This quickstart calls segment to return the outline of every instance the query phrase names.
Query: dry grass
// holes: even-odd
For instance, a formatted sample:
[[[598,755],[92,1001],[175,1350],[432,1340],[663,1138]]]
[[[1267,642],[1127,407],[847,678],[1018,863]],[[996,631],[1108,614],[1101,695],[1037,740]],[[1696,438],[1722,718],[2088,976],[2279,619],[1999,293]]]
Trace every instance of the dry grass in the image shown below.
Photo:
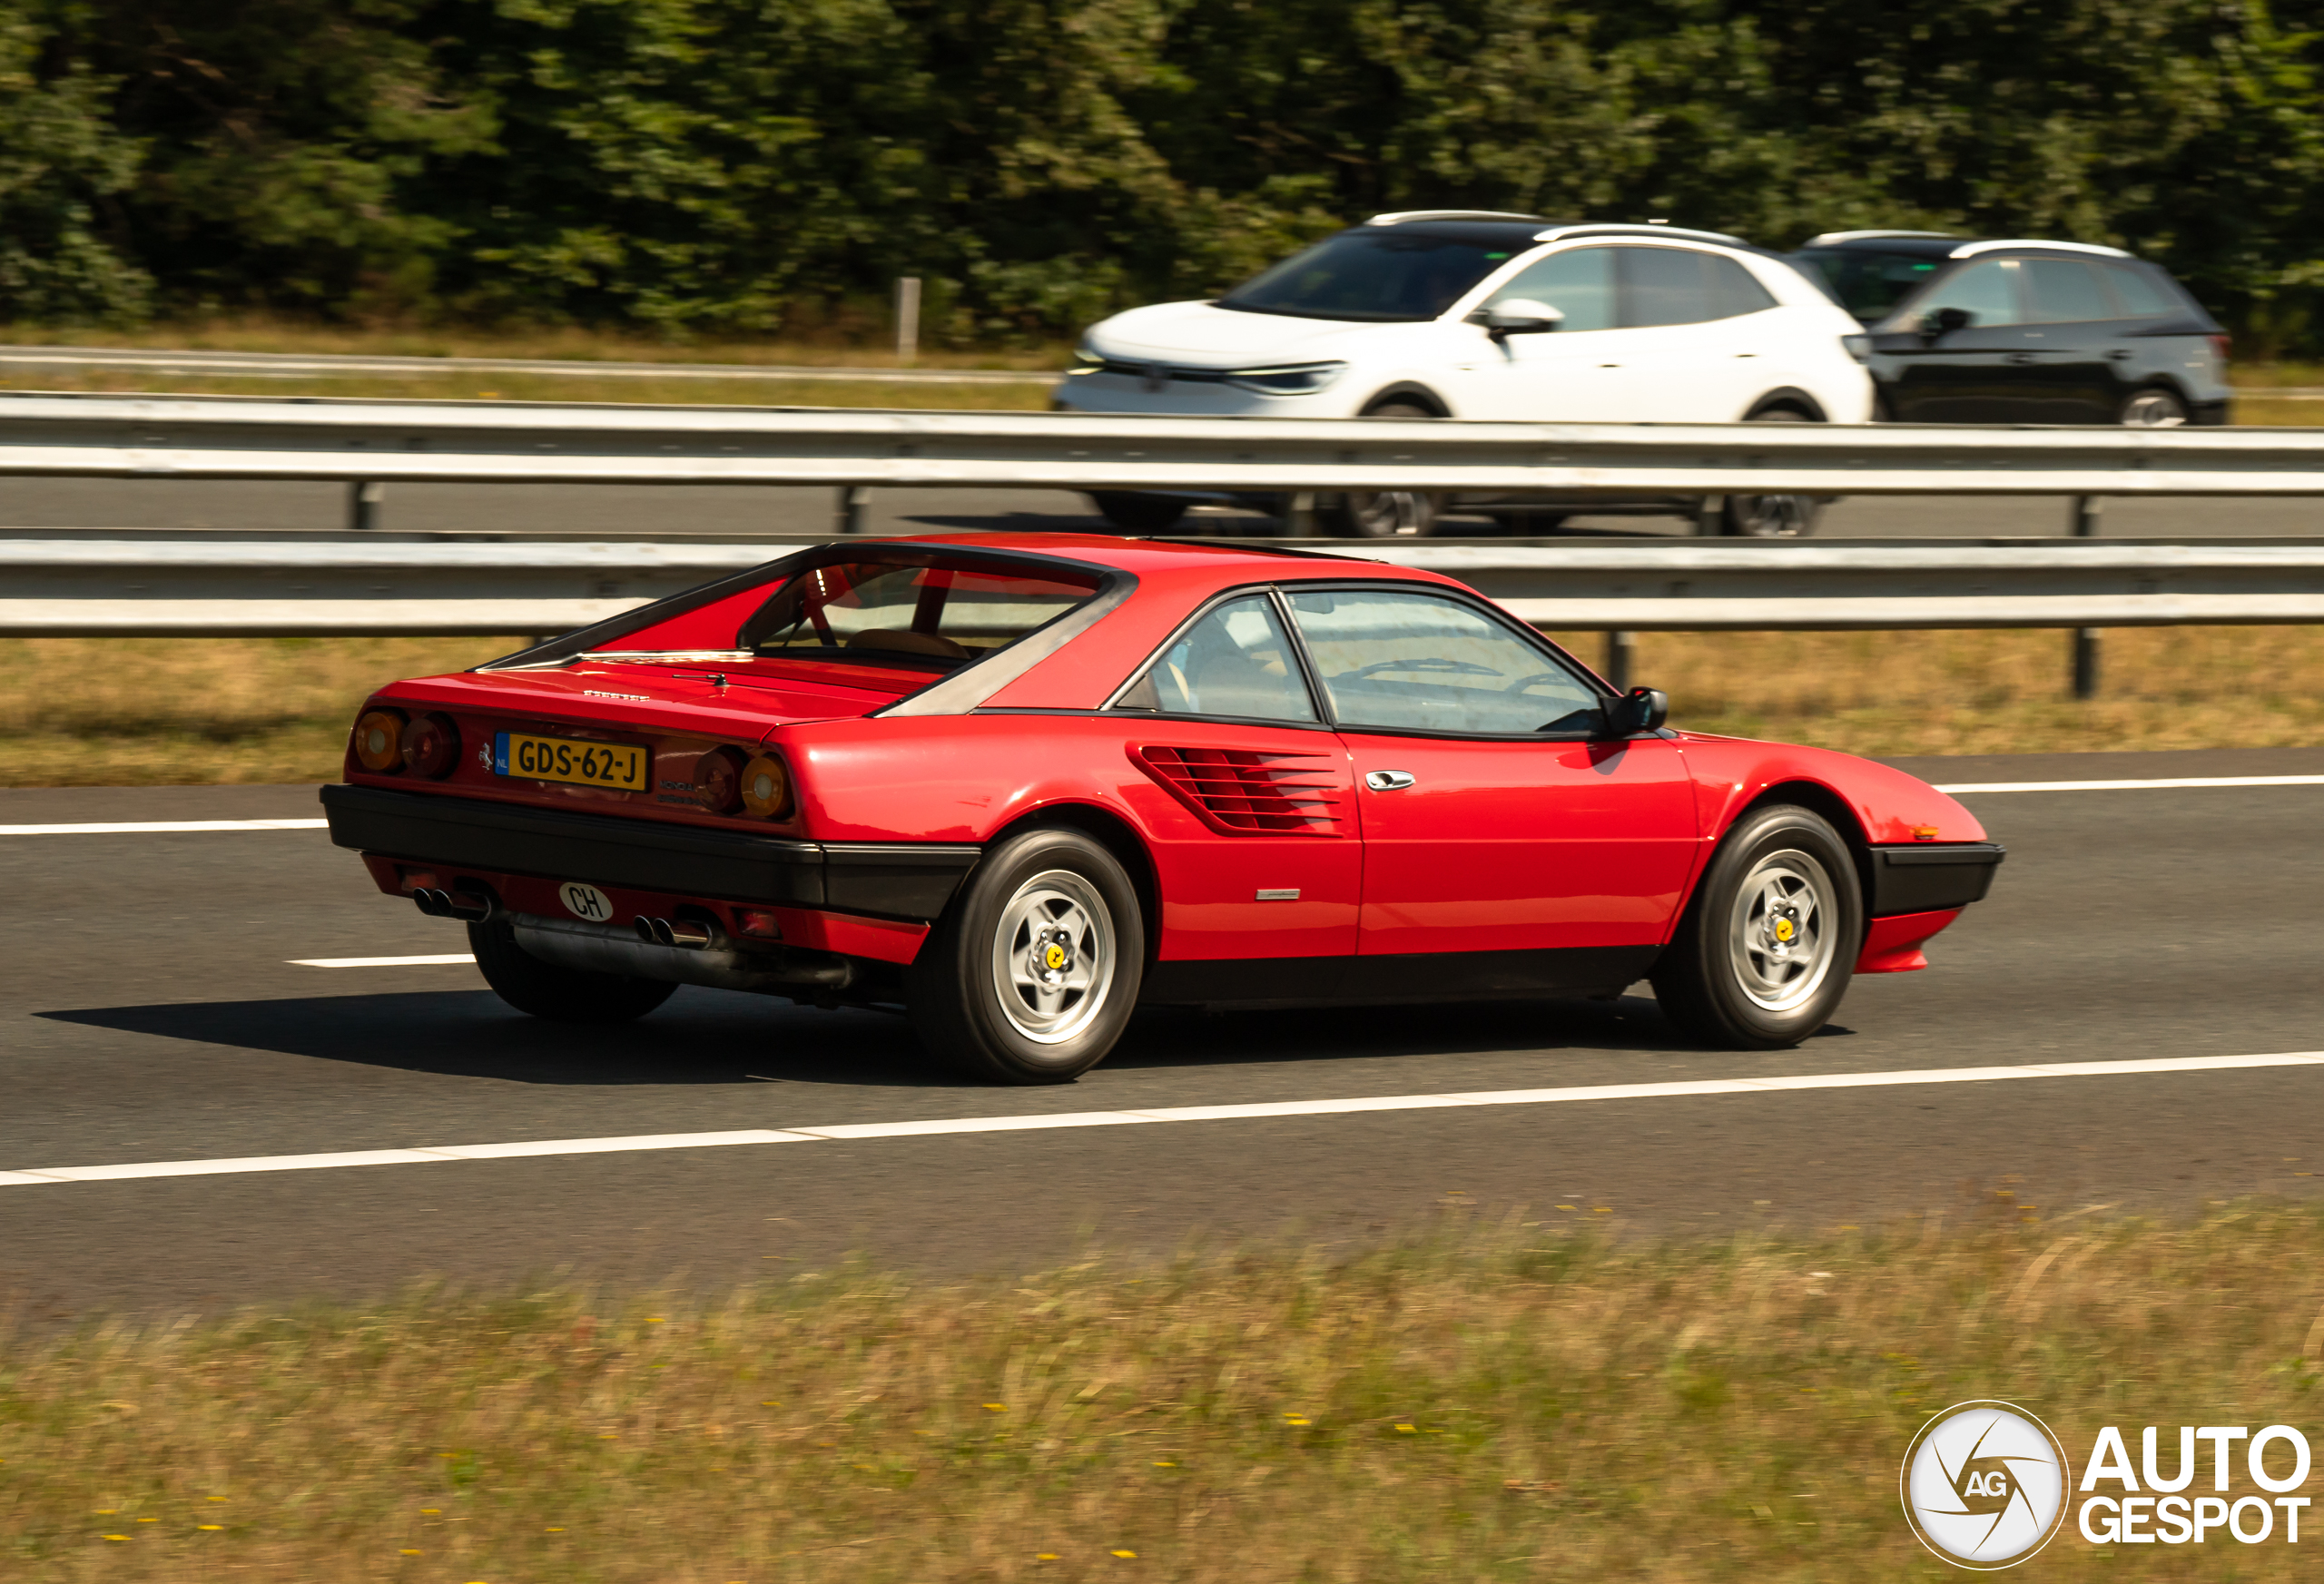
[[[2042,1414],[2080,1464],[2099,1425],[2242,1424],[2314,1424],[2318,1369],[2309,1333],[2324,1285],[2324,1225],[2313,1212],[2260,1208],[2184,1226],[2033,1224],[2030,1211],[1945,1237],[1933,1226],[1677,1245],[1611,1245],[1555,1228],[1462,1229],[1345,1260],[1265,1251],[1131,1271],[1099,1260],[1031,1277],[935,1287],[862,1270],[822,1272],[707,1301],[550,1290],[490,1298],[426,1290],[362,1312],[320,1308],[193,1327],[108,1325],[66,1340],[0,1343],[0,1549],[21,1580],[622,1581],[1245,1579],[1882,1580],[1941,1575],[1898,1516],[1896,1470],[1912,1432],[1933,1411],[1968,1398],[2004,1398]],[[2132,1553],[2141,1579],[2292,1579],[2299,1565],[2279,1534],[2273,1544]],[[2042,1558],[2044,1576],[2114,1578],[2122,1562],[2066,1530]]]
[[[2085,703],[2067,697],[2067,637],[2059,633],[1649,634],[1639,637],[1635,680],[1670,693],[1675,723],[1693,729],[1800,742],[1875,755],[2300,745],[2324,743],[2324,628],[2118,630],[2105,639],[2105,696]],[[0,640],[0,784],[22,786],[314,782],[336,775],[349,722],[368,691],[397,677],[459,669],[522,645],[515,638],[448,640]],[[1560,636],[1585,660],[1601,657],[1602,638],[1584,633]]]

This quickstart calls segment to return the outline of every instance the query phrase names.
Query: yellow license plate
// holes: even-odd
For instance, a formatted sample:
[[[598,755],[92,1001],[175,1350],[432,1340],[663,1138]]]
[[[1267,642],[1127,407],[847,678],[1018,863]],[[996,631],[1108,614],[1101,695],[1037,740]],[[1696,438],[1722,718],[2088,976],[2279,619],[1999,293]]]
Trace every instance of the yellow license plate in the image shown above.
[[[649,790],[650,753],[644,747],[501,732],[495,738],[494,768],[497,774],[533,780],[641,792]]]

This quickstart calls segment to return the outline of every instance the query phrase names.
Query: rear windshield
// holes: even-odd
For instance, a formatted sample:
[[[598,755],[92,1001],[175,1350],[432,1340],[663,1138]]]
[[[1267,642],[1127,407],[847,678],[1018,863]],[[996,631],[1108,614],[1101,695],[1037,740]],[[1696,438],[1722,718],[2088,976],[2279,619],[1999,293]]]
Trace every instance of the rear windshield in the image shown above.
[[[1529,232],[1506,240],[1473,233],[1462,236],[1398,227],[1355,230],[1336,235],[1267,270],[1218,300],[1219,308],[1321,319],[1368,321],[1434,320],[1492,271],[1532,245]]]
[[[1858,249],[1808,249],[1792,256],[1793,261],[1825,287],[1835,299],[1858,320],[1869,325],[1884,317],[1948,268],[1953,261],[1915,253],[1889,252]]]
[[[826,566],[803,572],[788,581],[744,623],[737,647],[767,657],[844,659],[852,664],[889,664],[918,670],[948,670],[1011,643],[1089,599],[1098,590],[1098,578],[1063,571],[1038,575],[971,566],[865,561]]]

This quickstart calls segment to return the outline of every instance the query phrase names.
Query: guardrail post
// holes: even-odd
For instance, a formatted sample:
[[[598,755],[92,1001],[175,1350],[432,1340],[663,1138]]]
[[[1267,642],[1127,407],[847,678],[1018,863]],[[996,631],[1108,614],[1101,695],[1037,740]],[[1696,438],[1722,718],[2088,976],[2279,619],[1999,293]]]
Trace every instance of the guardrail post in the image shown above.
[[[2100,684],[2101,645],[2101,629],[2081,628],[2073,631],[2073,693],[2076,700],[2090,700],[2097,695]]]
[[[1726,497],[1722,496],[1707,496],[1700,498],[1695,520],[1694,531],[1697,536],[1719,536],[1723,525]]]
[[[2099,533],[2102,497],[2092,496],[2077,496],[2071,498],[2073,512],[2070,529],[2073,537],[2095,537]]]
[[[1284,518],[1284,532],[1285,536],[1298,538],[1315,536],[1315,494],[1311,491],[1294,492],[1288,498]]]
[[[897,357],[900,364],[910,365],[915,360],[919,334],[922,282],[920,277],[903,277],[896,280],[896,315]]]
[[[868,487],[858,486],[842,486],[838,488],[833,531],[841,535],[862,535],[864,531],[864,507],[870,493]]]
[[[384,502],[385,484],[374,481],[356,481],[350,483],[347,526],[352,531],[367,531],[378,528],[380,508]]]
[[[1613,629],[1607,634],[1604,676],[1619,691],[1627,694],[1632,685],[1633,664],[1635,654],[1635,633]]]

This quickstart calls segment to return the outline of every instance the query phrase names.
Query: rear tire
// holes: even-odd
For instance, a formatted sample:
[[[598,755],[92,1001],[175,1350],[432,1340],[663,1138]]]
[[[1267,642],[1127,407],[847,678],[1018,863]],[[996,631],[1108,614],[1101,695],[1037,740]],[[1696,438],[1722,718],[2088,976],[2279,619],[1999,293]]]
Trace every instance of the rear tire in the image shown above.
[[[1864,934],[1862,891],[1852,853],[1830,823],[1805,807],[1776,804],[1746,815],[1722,842],[1651,978],[1663,1012],[1680,1031],[1707,1044],[1731,1048],[1768,1049],[1792,1047],[1826,1025],[1846,994]]]
[[[1146,946],[1137,890],[1119,861],[1098,842],[1076,830],[1046,828],[1022,832],[987,853],[907,971],[907,1011],[928,1048],[970,1075],[988,1081],[1015,1085],[1067,1084],[1098,1063],[1118,1041],[1134,1008],[1142,976]]]
[[[1096,509],[1111,526],[1129,533],[1158,533],[1174,526],[1184,517],[1190,504],[1186,500],[1164,496],[1130,492],[1096,492],[1088,497]]]
[[[2158,386],[2134,391],[2124,402],[2118,415],[2118,422],[2126,427],[2151,428],[2173,428],[2185,426],[2189,420],[2188,408],[2173,391]]]
[[[1826,503],[1821,497],[1799,495],[1732,496],[1726,497],[1720,517],[1720,533],[1726,536],[1772,537],[1803,537],[1811,536]],[[1753,414],[1744,421],[1751,423],[1805,423],[1817,421],[1807,415],[1789,408],[1777,408]]]
[[[472,949],[487,984],[508,1005],[533,1017],[563,1023],[596,1024],[629,1022],[655,1009],[675,991],[674,983],[584,971],[546,962],[527,953],[516,941],[511,926],[503,920],[467,925]]]

